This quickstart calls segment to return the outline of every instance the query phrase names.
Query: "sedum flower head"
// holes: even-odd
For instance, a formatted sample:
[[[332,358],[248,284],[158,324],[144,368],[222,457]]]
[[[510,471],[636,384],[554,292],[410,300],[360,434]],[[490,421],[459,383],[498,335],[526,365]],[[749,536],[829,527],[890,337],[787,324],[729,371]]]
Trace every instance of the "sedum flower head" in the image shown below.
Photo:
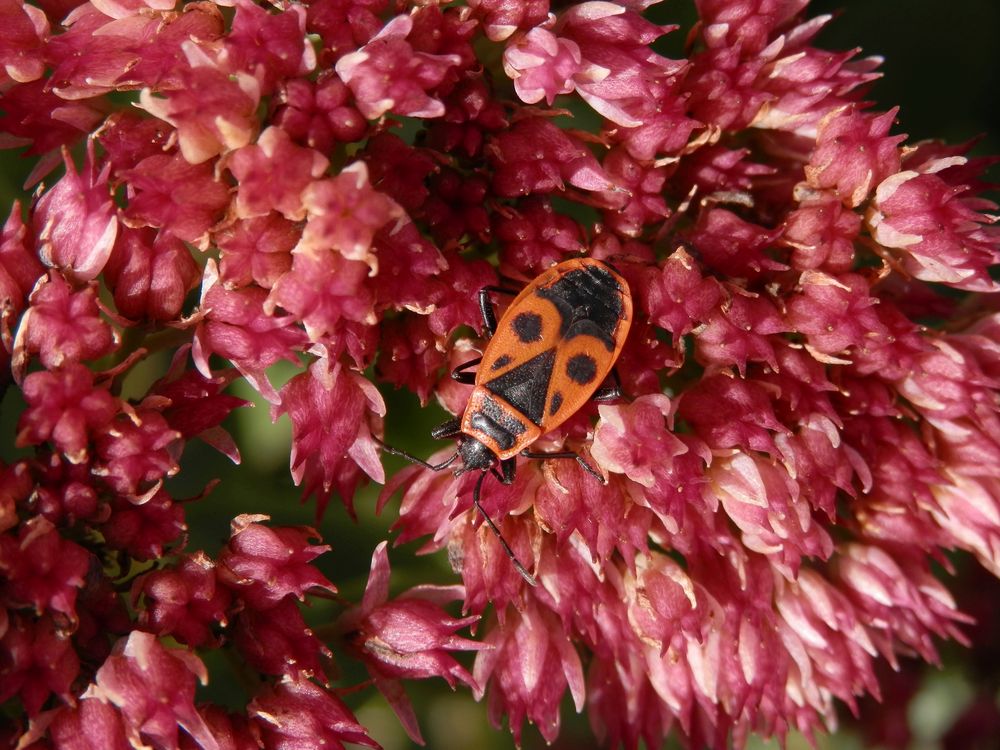
[[[938,569],[1000,573],[1000,328],[994,274],[1000,240],[983,173],[992,161],[970,156],[970,144],[910,143],[896,125],[905,114],[864,100],[880,61],[816,46],[829,17],[809,18],[808,0],[697,0],[698,23],[680,30],[656,0],[469,0],[459,3],[348,1],[0,0],[0,145],[32,157],[31,197],[12,204],[0,234],[0,383],[21,393],[14,460],[0,467],[0,703],[11,724],[0,736],[18,748],[300,748],[380,745],[355,714],[347,660],[358,661],[416,742],[422,733],[405,684],[434,677],[487,703],[489,719],[522,740],[526,721],[554,744],[568,698],[607,747],[657,747],[675,733],[690,747],[743,747],[751,733],[778,739],[836,729],[839,711],[900,688],[884,671],[911,654],[935,663],[942,640],[968,641],[969,621]],[[630,285],[635,317],[616,366],[625,399],[586,406],[531,449],[583,455],[605,482],[572,461],[518,459],[514,482],[412,466],[387,477],[380,448],[406,427],[382,397],[389,385],[460,416],[471,391],[449,375],[487,346],[478,293],[485,287],[519,288],[555,263],[586,254],[613,264]],[[245,496],[227,541],[197,550],[190,503],[211,503],[213,483],[182,497],[185,458],[209,445],[238,464],[240,447],[223,423],[247,402],[225,391],[239,380],[291,426],[290,476],[321,519],[334,498],[353,516],[362,485],[384,483],[377,509],[394,508],[396,544],[420,539],[422,553],[444,551],[459,582],[419,583],[394,596],[386,541],[376,547],[363,594],[328,560],[349,532],[272,523],[273,497]],[[196,691],[226,659],[244,679],[243,698],[223,710]],[[996,711],[977,701],[954,727],[955,738],[987,737]],[[539,585],[529,587],[473,506],[480,478],[482,507]],[[683,59],[660,54],[669,34],[688,35]]]

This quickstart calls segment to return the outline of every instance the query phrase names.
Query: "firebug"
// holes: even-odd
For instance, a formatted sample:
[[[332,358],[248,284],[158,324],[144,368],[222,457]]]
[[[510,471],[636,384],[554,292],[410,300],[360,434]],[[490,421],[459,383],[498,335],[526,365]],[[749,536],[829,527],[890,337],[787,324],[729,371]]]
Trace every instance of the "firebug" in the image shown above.
[[[562,424],[589,400],[611,400],[621,396],[617,383],[603,386],[623,348],[632,318],[632,301],[626,280],[604,262],[589,258],[573,258],[551,267],[525,286],[515,297],[498,323],[489,292],[516,294],[498,287],[486,287],[479,292],[479,302],[485,328],[491,337],[483,355],[456,368],[451,377],[460,382],[475,385],[461,418],[449,420],[432,431],[434,439],[457,438],[457,452],[435,466],[404,452],[385,445],[386,450],[437,472],[462,459],[456,474],[477,470],[482,473],[473,491],[473,502],[499,540],[520,574],[532,585],[536,584],[480,504],[481,485],[490,471],[505,485],[514,482],[516,455],[540,459],[574,459],[601,482],[604,478],[575,452],[535,453],[527,449],[543,435]]]

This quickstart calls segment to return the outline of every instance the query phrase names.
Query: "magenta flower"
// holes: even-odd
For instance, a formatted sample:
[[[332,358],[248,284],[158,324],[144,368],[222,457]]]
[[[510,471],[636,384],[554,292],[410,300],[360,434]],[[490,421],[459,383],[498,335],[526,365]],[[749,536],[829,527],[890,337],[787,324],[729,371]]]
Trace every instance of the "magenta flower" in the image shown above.
[[[338,750],[344,750],[346,741],[380,750],[380,745],[369,737],[367,731],[354,717],[342,700],[309,681],[285,679],[256,698],[248,707],[248,713],[258,729],[260,746],[273,750],[306,750],[318,745]]]
[[[0,699],[5,701],[15,696],[19,697],[25,711],[30,717],[37,714],[52,693],[67,702],[72,699],[71,687],[79,672],[79,658],[69,639],[61,635],[50,616],[39,619],[14,618],[4,623],[4,634],[0,641],[5,657],[3,686],[0,690]]]
[[[444,104],[427,93],[441,84],[451,69],[462,61],[458,55],[429,54],[413,47],[406,39],[414,31],[414,19],[407,14],[392,19],[366,44],[357,51],[343,56],[336,63],[336,73],[352,89],[358,108],[367,119],[374,120],[388,112],[416,117],[441,117],[445,112]]]
[[[817,46],[829,16],[808,17],[808,0],[696,0],[697,23],[681,29],[678,9],[649,0],[352,1],[0,0],[0,144],[32,158],[27,183],[0,230],[0,372],[16,454],[0,470],[0,744],[25,749],[288,750],[380,744],[355,711],[367,697],[388,703],[413,741],[438,740],[411,698],[416,681],[438,681],[486,703],[489,720],[522,743],[533,730],[555,745],[570,702],[606,748],[661,747],[672,735],[689,748],[745,747],[751,734],[779,740],[835,730],[844,711],[856,712],[861,734],[903,746],[905,706],[867,714],[868,696],[908,700],[920,691],[886,672],[917,673],[910,657],[936,664],[944,641],[991,644],[988,581],[1000,576],[1000,381],[999,233],[985,173],[994,159],[972,156],[972,144],[912,143],[900,131],[908,112],[869,101],[880,60]],[[632,315],[614,369],[623,397],[585,404],[555,428],[538,400],[587,379],[578,369],[522,365],[531,330],[493,344],[533,377],[510,386],[496,419],[541,433],[513,463],[467,471],[452,445],[421,444],[398,406],[406,397],[462,417],[471,395],[464,368],[489,346],[482,289],[500,317],[520,288],[558,263],[582,256],[609,263],[628,284]],[[264,418],[290,427],[286,482],[299,486],[307,520],[269,521],[293,513],[277,481],[218,482],[200,454],[256,463],[270,434],[248,444],[244,423],[228,417],[255,400]],[[940,744],[993,741],[997,718],[991,688],[958,709]],[[389,534],[451,564],[441,581],[424,580],[400,549],[388,563]],[[614,294],[586,292],[563,314],[568,335],[615,305]],[[349,555],[377,538],[364,593]],[[388,473],[387,448],[406,449],[429,463]],[[607,358],[599,338],[587,330],[559,345]],[[394,517],[371,521],[369,484],[384,485],[373,508]],[[224,709],[196,685],[227,690]],[[228,540],[205,520],[233,519]]]
[[[132,589],[133,604],[142,596],[146,598],[138,620],[143,626],[159,635],[170,635],[182,643],[195,647],[204,645],[214,639],[210,628],[217,624],[225,627],[231,596],[230,591],[219,583],[213,561],[203,553],[196,553],[181,560],[175,569],[155,571],[137,580]]]
[[[95,682],[88,695],[117,707],[123,717],[130,741],[134,745],[144,736],[161,746],[175,746],[181,728],[198,741],[202,748],[209,750],[218,747],[209,728],[194,707],[195,680],[205,683],[207,677],[204,666],[194,654],[185,650],[170,650],[163,647],[153,635],[135,630],[126,640],[120,643],[97,672]]]
[[[107,180],[111,165],[106,163],[100,174],[95,174],[94,156],[91,149],[88,153],[83,175],[78,174],[68,153],[64,154],[67,172],[51,190],[45,193],[34,210],[35,240],[41,261],[50,268],[57,268],[78,281],[88,281],[96,277],[108,261],[118,230],[118,222],[108,190]]]

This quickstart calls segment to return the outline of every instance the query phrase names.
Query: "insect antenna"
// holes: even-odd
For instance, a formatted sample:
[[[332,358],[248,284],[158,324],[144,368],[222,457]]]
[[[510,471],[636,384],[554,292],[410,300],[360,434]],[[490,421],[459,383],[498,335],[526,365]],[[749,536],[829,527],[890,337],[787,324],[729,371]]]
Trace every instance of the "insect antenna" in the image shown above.
[[[501,533],[499,529],[486,512],[480,503],[480,497],[481,489],[488,472],[483,471],[476,483],[473,493],[473,503],[480,513],[489,527],[497,538],[517,571],[526,582],[533,587],[537,587],[537,581],[526,569],[518,559],[510,546]]]
[[[459,456],[458,450],[439,464],[431,464],[407,452],[388,445],[374,435],[373,438],[382,448],[386,452],[403,458],[413,463],[424,467],[432,471],[440,471],[451,465]]]

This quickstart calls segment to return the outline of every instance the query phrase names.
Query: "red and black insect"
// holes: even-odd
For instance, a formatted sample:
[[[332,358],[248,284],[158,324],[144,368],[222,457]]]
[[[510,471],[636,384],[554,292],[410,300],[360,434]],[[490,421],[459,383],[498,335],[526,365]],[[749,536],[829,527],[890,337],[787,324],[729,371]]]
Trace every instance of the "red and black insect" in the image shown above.
[[[622,350],[632,319],[632,301],[627,283],[614,269],[597,259],[575,258],[555,265],[533,280],[517,295],[498,323],[490,298],[489,292],[516,294],[502,288],[486,287],[479,292],[479,303],[485,327],[491,338],[482,356],[457,367],[451,376],[459,382],[476,385],[462,416],[432,430],[435,439],[457,438],[457,452],[436,466],[387,445],[386,450],[437,472],[462,459],[456,474],[474,470],[483,472],[474,488],[473,501],[526,581],[536,583],[520,562],[480,504],[481,486],[490,471],[505,485],[514,481],[516,455],[540,459],[576,459],[585,470],[603,482],[603,478],[583,457],[573,452],[537,453],[527,450],[532,443],[567,420],[589,400],[611,400],[621,396],[616,377],[614,385],[603,385]],[[467,370],[478,365],[474,374]]]

